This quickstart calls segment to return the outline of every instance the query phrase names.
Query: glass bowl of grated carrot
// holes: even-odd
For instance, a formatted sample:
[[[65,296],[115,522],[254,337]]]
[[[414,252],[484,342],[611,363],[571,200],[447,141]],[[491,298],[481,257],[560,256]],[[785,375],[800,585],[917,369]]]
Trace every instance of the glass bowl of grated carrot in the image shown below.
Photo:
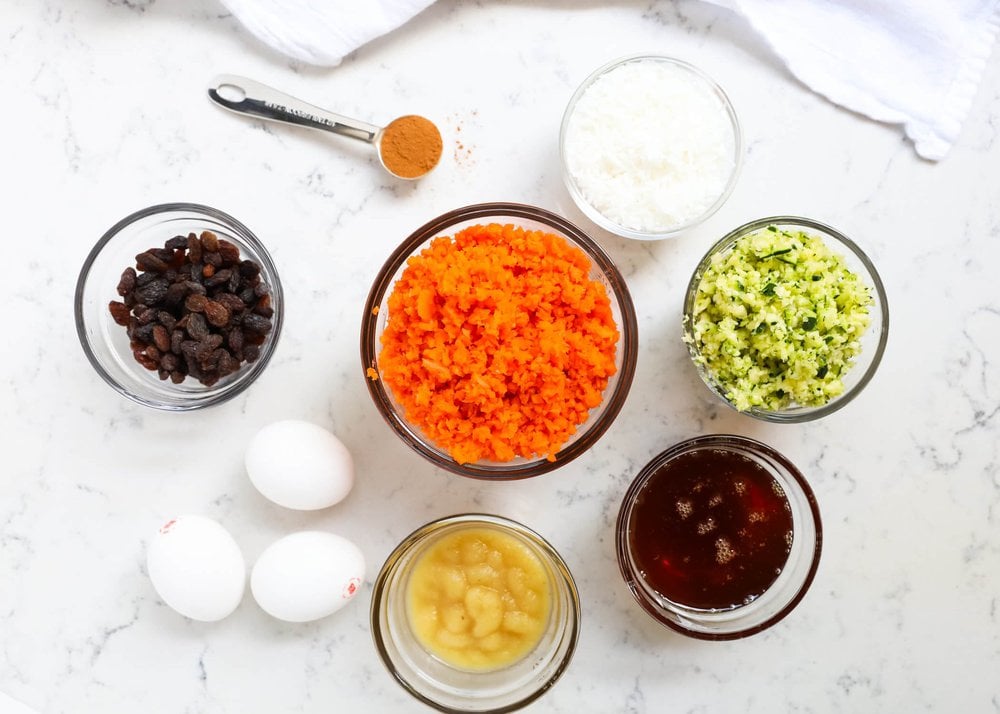
[[[453,210],[418,228],[393,252],[374,281],[364,308],[361,333],[361,361],[372,400],[388,424],[406,444],[440,468],[468,477],[495,480],[526,478],[550,471],[586,452],[604,434],[622,408],[634,375],[637,352],[636,314],[624,279],[606,253],[580,229],[562,217],[540,208],[516,203],[484,203]]]

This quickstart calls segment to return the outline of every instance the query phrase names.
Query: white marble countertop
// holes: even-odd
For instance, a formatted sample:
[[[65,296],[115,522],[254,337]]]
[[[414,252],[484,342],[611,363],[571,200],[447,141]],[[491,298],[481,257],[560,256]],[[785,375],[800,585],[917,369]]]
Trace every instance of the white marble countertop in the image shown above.
[[[531,709],[540,712],[1000,712],[1000,290],[1000,54],[994,55],[957,146],[939,165],[919,160],[899,131],[839,109],[798,84],[734,14],[700,2],[440,1],[400,30],[371,43],[332,71],[293,65],[253,40],[214,0],[6,0],[0,8],[4,249],[0,442],[0,690],[40,711],[83,713],[426,711],[391,680],[374,651],[367,621],[372,578],[393,546],[412,529],[436,517],[472,509],[506,515],[539,531],[563,553],[580,587],[584,619],[578,651],[563,679]],[[592,451],[551,474],[521,483],[484,484],[438,472],[403,445],[379,417],[366,392],[357,347],[362,304],[375,273],[399,241],[430,218],[464,204],[497,200],[528,202],[562,213],[592,232],[624,272],[638,310],[641,348],[633,391],[615,424]],[[256,384],[232,402],[196,413],[164,414],[124,401],[99,379],[79,348],[72,317],[73,288],[82,259],[107,227],[136,209],[169,200],[206,203],[237,216],[268,245],[283,277],[288,317],[274,360]],[[877,377],[854,403],[817,423],[784,426],[760,423],[722,407],[699,381],[680,340],[681,293],[697,260],[718,236],[746,220],[782,212],[815,217],[852,235],[874,259],[887,286],[892,315],[889,346]],[[701,643],[660,628],[636,606],[619,576],[613,549],[613,521],[627,484],[650,456],[691,435],[726,432],[748,435],[775,446],[803,469],[817,494],[825,521],[824,550],[816,581],[800,606],[775,628],[741,642]],[[599,231],[573,207],[558,175],[557,138],[563,107],[577,84],[600,63],[639,51],[670,53],[700,65],[727,89],[743,122],[749,150],[736,193],[709,222],[674,241],[632,243]],[[249,563],[282,534],[305,528],[330,529],[359,543],[370,569],[360,600],[333,616],[305,626],[284,624],[265,615],[248,594],[233,616],[212,625],[185,620],[161,603],[145,575],[145,546],[161,521],[186,512],[218,518],[237,538]],[[225,72],[251,76],[318,105],[380,124],[407,112],[437,120],[446,137],[445,161],[430,177],[414,184],[390,181],[362,145],[300,130],[245,121],[211,105],[204,93],[211,76]],[[309,419],[338,433],[356,457],[358,484],[346,502],[317,513],[292,512],[266,502],[245,478],[241,454],[257,428],[280,417]]]

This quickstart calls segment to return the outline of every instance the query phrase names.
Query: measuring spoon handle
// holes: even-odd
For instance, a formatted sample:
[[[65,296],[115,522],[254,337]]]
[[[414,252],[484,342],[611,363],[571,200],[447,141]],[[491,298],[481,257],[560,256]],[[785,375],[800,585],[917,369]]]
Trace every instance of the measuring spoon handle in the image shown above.
[[[218,105],[237,114],[330,132],[372,143],[380,131],[380,127],[340,115],[314,106],[250,79],[234,75],[221,75],[212,80],[208,93],[209,98]]]

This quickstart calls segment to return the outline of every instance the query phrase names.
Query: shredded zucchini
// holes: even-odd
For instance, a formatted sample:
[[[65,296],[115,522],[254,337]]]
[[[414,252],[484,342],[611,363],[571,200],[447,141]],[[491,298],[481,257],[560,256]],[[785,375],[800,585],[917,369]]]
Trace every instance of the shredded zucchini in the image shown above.
[[[715,255],[701,278],[694,301],[690,332],[684,339],[694,345],[699,361],[739,411],[754,408],[773,411],[794,405],[819,406],[840,395],[844,389],[843,378],[861,351],[860,339],[870,324],[871,290],[818,236],[769,226],[737,240],[731,250]]]

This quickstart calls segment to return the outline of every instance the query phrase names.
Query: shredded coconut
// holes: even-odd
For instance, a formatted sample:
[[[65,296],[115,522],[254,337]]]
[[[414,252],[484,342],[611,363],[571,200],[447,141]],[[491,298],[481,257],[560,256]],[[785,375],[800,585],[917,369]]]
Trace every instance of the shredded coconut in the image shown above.
[[[567,124],[565,140],[566,163],[570,174],[586,201],[611,222],[636,231],[647,232],[666,231],[687,224],[707,211],[723,193],[734,169],[735,133],[723,100],[703,78],[680,65],[650,59],[627,62],[601,75],[581,94]]]

